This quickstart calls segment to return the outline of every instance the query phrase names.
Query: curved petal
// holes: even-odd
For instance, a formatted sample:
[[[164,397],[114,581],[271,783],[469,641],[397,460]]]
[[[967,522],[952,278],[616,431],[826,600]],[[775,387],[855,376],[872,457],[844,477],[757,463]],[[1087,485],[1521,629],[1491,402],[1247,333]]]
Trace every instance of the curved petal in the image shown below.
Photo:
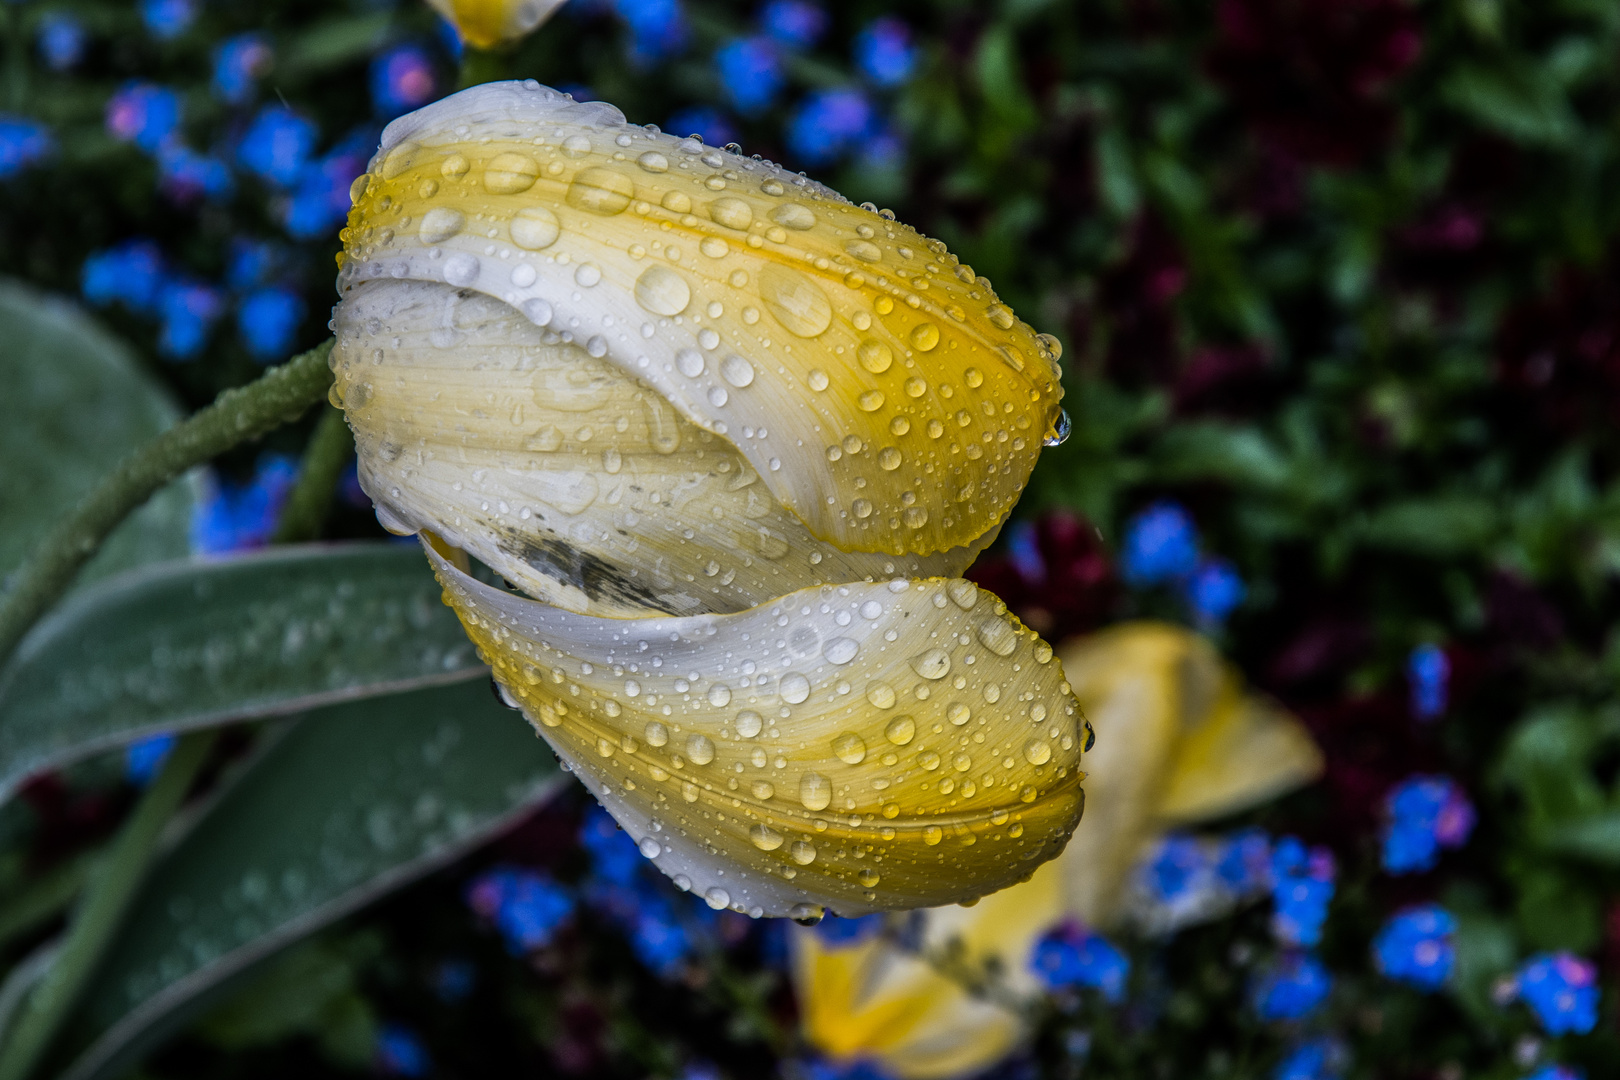
[[[1060,423],[1056,340],[1037,335],[1000,304],[988,283],[917,231],[772,164],[627,124],[611,105],[577,103],[536,82],[476,86],[391,123],[368,175],[356,182],[339,285],[344,297],[371,281],[433,281],[496,298],[657,390],[689,422],[732,441],[772,494],[821,538],[845,550],[927,555],[969,545],[1001,521],[1023,488],[1043,441]]]
[[[449,601],[511,699],[662,871],[713,904],[757,915],[815,917],[824,906],[846,915],[968,901],[1023,879],[1062,849],[1083,806],[1079,710],[1049,647],[1015,621],[995,598],[960,579],[853,584],[805,589],[737,614],[614,620],[576,614],[484,586],[429,549]]]
[[[353,289],[334,313],[334,401],[342,403],[356,439],[361,481],[391,528],[404,533],[426,528],[483,561],[529,594],[571,610],[616,617],[738,611],[802,587],[830,582],[959,575],[996,531],[970,547],[930,556],[847,553],[815,537],[769,491],[732,444],[678,415],[655,389],[549,329],[539,328],[501,301],[436,282],[368,282]]]
[[[430,5],[452,23],[465,41],[476,48],[489,49],[502,43],[520,38],[531,32],[560,6],[564,0],[427,0]]]

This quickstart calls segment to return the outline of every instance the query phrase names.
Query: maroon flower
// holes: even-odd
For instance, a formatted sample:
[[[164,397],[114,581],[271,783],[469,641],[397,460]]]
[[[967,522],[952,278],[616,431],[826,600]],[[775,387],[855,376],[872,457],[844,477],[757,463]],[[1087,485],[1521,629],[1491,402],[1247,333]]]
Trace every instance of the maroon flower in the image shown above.
[[[967,576],[1001,597],[1026,625],[1053,642],[1100,626],[1111,613],[1119,592],[1113,568],[1093,527],[1083,519],[1060,511],[1046,516],[1035,523],[1019,522],[1010,527],[1000,554],[976,564]]]
[[[1217,9],[1218,39],[1208,58],[1208,68],[1263,137],[1302,160],[1325,165],[1349,166],[1385,145],[1394,126],[1394,110],[1380,92],[1416,60],[1422,42],[1417,20],[1406,0],[1222,0]]]

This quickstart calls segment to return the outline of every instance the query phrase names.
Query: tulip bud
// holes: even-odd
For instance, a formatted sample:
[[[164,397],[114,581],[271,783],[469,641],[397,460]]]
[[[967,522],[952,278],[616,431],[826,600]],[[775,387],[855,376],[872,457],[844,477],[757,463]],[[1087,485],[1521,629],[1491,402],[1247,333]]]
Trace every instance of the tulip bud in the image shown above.
[[[803,918],[967,900],[1019,880],[1062,849],[1082,805],[1078,708],[1050,649],[960,573],[995,536],[1045,442],[1063,428],[1056,341],[1033,333],[937,241],[775,165],[628,124],[610,105],[581,104],[533,82],[478,86],[393,122],[354,197],[339,278],[333,396],[355,431],[362,483],[393,531],[428,533],[482,561],[535,600],[490,588],[430,551],[448,597],[511,699],[664,871],[720,908]]]
[[[489,49],[506,42],[515,41],[532,32],[562,4],[565,0],[428,0],[429,4],[454,26],[464,41],[476,48]]]

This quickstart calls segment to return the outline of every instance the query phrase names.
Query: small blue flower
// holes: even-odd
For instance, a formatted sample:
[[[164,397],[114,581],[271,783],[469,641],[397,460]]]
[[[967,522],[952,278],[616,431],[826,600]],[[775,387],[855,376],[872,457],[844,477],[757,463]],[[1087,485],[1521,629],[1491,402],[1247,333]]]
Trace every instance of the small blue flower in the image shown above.
[[[1454,933],[1455,920],[1448,911],[1437,905],[1430,904],[1408,909],[1393,916],[1378,933],[1373,942],[1373,952],[1378,969],[1390,978],[1429,991],[1438,990],[1449,979],[1455,963]]]
[[[1193,837],[1183,834],[1169,834],[1159,846],[1156,854],[1147,865],[1145,879],[1155,899],[1163,903],[1172,903],[1195,891],[1201,878],[1207,877],[1208,867],[1202,845]]]
[[[71,15],[64,12],[51,12],[41,20],[37,38],[39,51],[47,67],[56,72],[64,72],[75,68],[82,61],[88,45],[88,35],[82,23]]]
[[[1595,1028],[1600,994],[1596,982],[1596,967],[1591,962],[1567,952],[1537,954],[1525,963],[1515,975],[1515,994],[1522,998],[1548,1034],[1556,1036],[1568,1033],[1585,1034]]]
[[[1195,620],[1201,627],[1219,626],[1246,599],[1247,589],[1232,563],[1219,558],[1203,559],[1186,586],[1185,598]]]
[[[259,112],[238,146],[237,158],[244,167],[274,184],[283,187],[290,186],[299,179],[309,161],[318,137],[318,129],[313,122],[283,106],[272,104]]]
[[[1022,519],[1012,524],[1006,532],[1007,556],[1016,571],[1027,583],[1038,584],[1046,580],[1048,568],[1041,550],[1038,532],[1035,523]]]
[[[1250,828],[1234,833],[1226,839],[1216,865],[1216,874],[1227,887],[1241,897],[1269,889],[1271,884],[1271,840],[1262,829]]]
[[[172,40],[185,32],[195,20],[198,6],[196,0],[140,0],[139,9],[143,23],[151,34],[161,40]]]
[[[224,310],[224,297],[220,290],[200,282],[181,279],[172,279],[164,283],[158,298],[158,313],[160,324],[158,347],[160,353],[168,359],[182,361],[194,359],[206,345],[213,326]]]
[[[1525,1079],[1528,1080],[1585,1080],[1586,1073],[1579,1069],[1559,1064],[1547,1064]]]
[[[109,101],[105,116],[106,129],[114,138],[131,143],[149,152],[157,152],[177,130],[181,116],[181,101],[177,91],[151,83],[131,82],[119,89]]]
[[[159,297],[167,276],[162,255],[155,244],[147,240],[132,240],[111,248],[92,253],[86,260],[81,273],[81,289],[86,299],[93,305],[104,306],[119,303],[134,313],[149,314],[157,310]]]
[[[171,733],[160,733],[130,744],[125,751],[125,778],[136,786],[145,787],[154,779],[177,742],[177,737]]]
[[[1271,863],[1272,892],[1274,907],[1272,930],[1279,943],[1295,946],[1313,946],[1319,943],[1329,904],[1335,892],[1336,867],[1330,851],[1317,846],[1308,850],[1295,837],[1283,837],[1273,847]]]
[[[191,527],[191,545],[194,552],[205,555],[219,555],[262,547],[269,543],[278,525],[282,509],[296,482],[298,471],[297,460],[286,454],[266,453],[259,457],[252,480],[240,486],[222,482],[212,472],[206,475],[204,496],[194,509]]]
[[[634,885],[643,871],[645,860],[633,839],[619,827],[617,823],[607,811],[598,806],[591,806],[586,814],[579,833],[580,844],[590,856],[594,875],[613,884],[624,886]]]
[[[271,287],[257,290],[244,297],[238,310],[238,327],[247,350],[260,362],[269,363],[286,357],[291,350],[297,330],[304,320],[306,313],[305,303],[297,293],[283,287]]]
[[[353,180],[365,171],[367,160],[365,148],[368,137],[353,135],[323,157],[301,169],[283,216],[284,227],[295,238],[307,240],[323,237],[333,232],[346,220],[350,205],[349,192]]]
[[[260,78],[270,70],[275,60],[270,45],[262,34],[246,33],[228,39],[219,46],[214,57],[213,85],[220,98],[232,104],[245,104],[253,95]]]
[[[235,178],[226,162],[216,157],[199,153],[177,142],[169,142],[158,153],[160,187],[175,202],[183,204],[202,198],[226,200],[235,190]]]
[[[567,889],[543,873],[509,867],[498,867],[477,876],[467,890],[467,902],[476,913],[493,922],[513,954],[526,953],[549,945],[558,930],[575,912],[575,899]]]
[[[1314,1012],[1325,1000],[1333,986],[1331,976],[1315,957],[1305,953],[1292,951],[1282,955],[1274,966],[1256,982],[1253,992],[1253,1004],[1261,1018],[1267,1020],[1293,1020],[1302,1019]]]
[[[458,958],[443,961],[433,973],[432,985],[435,995],[444,1003],[453,1004],[464,1000],[471,995],[477,981],[477,969],[471,961]]]
[[[392,118],[419,107],[434,98],[437,86],[432,60],[425,49],[415,44],[398,45],[374,59],[370,69],[369,83],[375,110],[381,115]]]
[[[806,0],[771,0],[762,11],[760,21],[765,33],[784,46],[798,51],[813,48],[825,33],[829,20],[824,7]]]
[[[1474,808],[1461,787],[1449,777],[1420,775],[1409,778],[1393,789],[1386,798],[1386,818],[1383,836],[1382,857],[1384,868],[1393,875],[1430,870],[1437,864],[1440,850],[1461,847],[1470,835],[1476,820]]]
[[[866,1058],[834,1061],[822,1058],[799,1062],[800,1071],[806,1080],[895,1080],[894,1074],[883,1068],[879,1062]]]
[[[424,1044],[412,1030],[399,1023],[386,1023],[378,1030],[375,1054],[376,1068],[385,1075],[415,1078],[427,1076],[432,1068],[432,1063]]]
[[[1424,644],[1413,649],[1407,660],[1407,674],[1410,690],[1411,709],[1414,716],[1422,720],[1434,720],[1445,713],[1448,703],[1450,664],[1445,652],[1435,644]]]
[[[857,37],[854,49],[856,66],[865,77],[879,86],[888,88],[897,87],[908,81],[914,72],[918,58],[918,50],[912,42],[912,33],[909,27],[899,19],[885,16],[873,21]]]
[[[0,114],[0,180],[7,179],[18,174],[25,168],[44,158],[53,150],[55,143],[49,129],[38,122],[20,117]]]
[[[631,31],[630,60],[638,65],[654,63],[677,55],[684,50],[690,37],[690,32],[679,0],[613,0],[614,9]]]
[[[1343,1045],[1332,1039],[1314,1039],[1296,1047],[1280,1064],[1272,1076],[1272,1080],[1332,1080],[1342,1075],[1348,1056]]]
[[[239,237],[231,239],[227,254],[226,283],[231,290],[246,291],[264,282],[286,261],[286,252],[277,245],[269,242]]]
[[[816,936],[826,945],[832,947],[842,947],[856,944],[875,936],[882,931],[885,920],[882,913],[853,918],[842,918],[829,913],[815,927]]]
[[[820,166],[834,163],[862,142],[872,131],[876,116],[870,101],[861,91],[852,87],[817,90],[804,99],[789,121],[786,135],[788,146],[795,156],[806,165]]]
[[[696,135],[709,145],[722,146],[738,141],[739,135],[736,126],[725,114],[714,108],[699,106],[682,110],[669,118],[666,128],[673,136],[681,137]]]
[[[1199,555],[1199,537],[1191,518],[1180,505],[1168,501],[1154,502],[1127,523],[1120,559],[1122,575],[1128,584],[1137,587],[1157,585],[1185,579],[1197,569]]]
[[[780,55],[772,41],[764,36],[731,39],[715,54],[715,61],[721,83],[733,107],[745,115],[757,114],[769,108],[775,103],[785,84],[785,75]]]
[[[1037,977],[1050,989],[1085,987],[1099,990],[1107,1002],[1116,1003],[1123,999],[1130,968],[1130,961],[1107,940],[1070,921],[1049,931],[1038,940],[1031,955],[1031,967]]]

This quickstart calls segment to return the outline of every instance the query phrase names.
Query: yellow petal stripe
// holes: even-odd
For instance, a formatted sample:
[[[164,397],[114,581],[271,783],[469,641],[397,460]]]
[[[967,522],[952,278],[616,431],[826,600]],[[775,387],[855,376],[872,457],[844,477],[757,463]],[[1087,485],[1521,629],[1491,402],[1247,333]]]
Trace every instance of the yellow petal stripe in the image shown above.
[[[969,546],[1001,521],[1018,497],[1044,441],[1060,423],[1056,344],[1015,319],[990,288],[935,240],[777,166],[628,124],[610,105],[576,103],[536,83],[498,83],[453,96],[390,124],[369,173],[356,183],[339,286],[345,298],[367,282],[422,280],[492,297],[655,390],[688,422],[729,440],[775,498],[803,520],[811,534],[845,550],[926,555]]]
[[[853,584],[800,590],[739,614],[625,621],[584,616],[517,597],[477,582],[429,550],[447,597],[510,697],[659,868],[712,905],[758,915],[816,918],[825,906],[845,915],[973,900],[1024,878],[1062,849],[1082,807],[1082,735],[1077,705],[1049,646],[1019,625],[995,598],[962,579]]]

